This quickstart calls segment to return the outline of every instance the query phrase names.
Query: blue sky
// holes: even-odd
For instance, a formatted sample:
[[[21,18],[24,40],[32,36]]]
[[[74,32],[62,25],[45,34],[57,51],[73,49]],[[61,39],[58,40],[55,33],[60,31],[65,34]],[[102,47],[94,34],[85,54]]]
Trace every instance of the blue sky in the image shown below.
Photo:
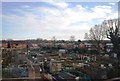
[[[79,39],[84,39],[84,34],[89,31],[90,28],[96,24],[98,24],[102,23],[103,20],[109,19],[113,19],[118,17],[118,12],[117,3],[111,2],[69,2],[62,2],[64,1],[56,2],[51,0],[50,2],[3,2],[2,5],[2,39],[30,39],[37,38],[50,39],[54,36],[56,36],[57,39],[64,39],[69,40],[70,36],[74,35],[77,41]]]

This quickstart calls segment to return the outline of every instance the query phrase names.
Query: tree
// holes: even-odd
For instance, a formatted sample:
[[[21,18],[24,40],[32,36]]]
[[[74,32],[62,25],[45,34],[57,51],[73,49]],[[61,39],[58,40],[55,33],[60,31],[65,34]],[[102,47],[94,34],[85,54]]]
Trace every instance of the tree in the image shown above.
[[[86,34],[85,32],[84,39],[89,40],[89,36],[87,32]]]
[[[52,39],[54,47],[55,47],[56,39],[55,35],[54,37],[53,35]]]
[[[85,39],[90,40],[94,40],[98,42],[104,39],[105,37],[105,27],[104,29],[103,25],[96,25],[90,29],[89,33],[85,33]]]
[[[75,41],[75,36],[73,35],[71,36],[70,37],[70,41],[73,41],[71,42]]]
[[[89,33],[85,33],[85,39],[90,40],[94,40],[94,43],[95,41],[98,45],[101,41],[102,40],[105,38],[106,38],[110,39],[113,44],[113,49],[115,53],[119,54],[120,53],[119,49],[120,51],[120,29],[119,24],[120,26],[120,20],[118,19],[111,19],[109,20],[104,20],[101,25],[96,25],[90,29]],[[120,55],[117,56],[120,57]]]
[[[54,35],[52,38],[53,41],[56,41],[56,37]]]
[[[11,48],[11,45],[9,40],[8,43],[7,48]]]
[[[77,41],[80,43],[83,41],[79,40]]]
[[[108,39],[110,39],[113,44],[113,49],[115,53],[119,54],[120,53],[119,49],[120,51],[120,29],[119,24],[120,26],[120,20],[118,19],[113,19],[115,20],[110,20],[104,21],[105,25],[103,25],[109,28],[106,32],[106,35]],[[120,58],[120,55],[118,55],[119,56]]]
[[[104,24],[99,24],[101,25],[96,25],[89,30],[89,33],[85,33],[85,34],[84,38],[88,40],[90,40],[88,41],[92,43],[92,44],[96,46],[96,50],[100,51],[98,50],[100,50],[100,46],[99,45],[105,37],[105,32],[106,28],[102,25]]]

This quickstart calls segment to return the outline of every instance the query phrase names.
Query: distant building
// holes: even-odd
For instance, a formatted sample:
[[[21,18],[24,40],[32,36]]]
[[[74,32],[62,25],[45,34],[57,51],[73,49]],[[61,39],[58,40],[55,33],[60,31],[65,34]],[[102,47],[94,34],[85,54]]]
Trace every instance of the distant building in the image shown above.
[[[108,52],[112,51],[113,45],[112,43],[106,43],[106,51]]]
[[[26,41],[16,41],[12,40],[8,41],[4,40],[2,42],[2,48],[19,48],[20,49],[28,47],[26,46],[28,45],[24,42]]]
[[[62,54],[66,53],[67,50],[63,49],[59,49],[59,53],[63,53]]]
[[[85,42],[84,45],[85,43],[85,47],[89,50],[95,50],[96,48],[96,46],[95,45],[91,43]]]
[[[113,45],[110,40],[106,40],[100,41],[102,42],[98,45],[100,46],[98,46],[87,40],[82,42],[84,43],[84,44],[87,49],[90,50],[97,50],[97,47],[101,48],[98,50],[106,50],[108,52],[112,51],[113,47]],[[81,44],[81,48],[83,45],[83,44]]]
[[[8,45],[7,41],[4,41],[3,39],[2,44],[2,48],[7,48],[8,46]]]
[[[84,43],[81,42],[79,45],[79,48],[85,48],[86,47]]]

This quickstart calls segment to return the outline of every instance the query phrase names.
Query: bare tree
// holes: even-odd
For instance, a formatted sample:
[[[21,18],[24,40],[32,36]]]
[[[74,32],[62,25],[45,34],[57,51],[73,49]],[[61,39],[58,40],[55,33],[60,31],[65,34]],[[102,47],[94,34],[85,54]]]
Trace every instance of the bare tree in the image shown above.
[[[89,40],[90,39],[88,33],[85,33],[84,38],[84,39]]]
[[[70,41],[75,41],[75,36],[73,35],[71,36],[70,37]]]
[[[105,34],[106,28],[105,29],[104,24],[98,24],[100,25],[96,25],[89,30],[89,33],[85,33],[85,34],[84,38],[88,40],[90,41],[88,42],[90,42],[94,45],[97,52],[100,53],[101,49],[100,44],[105,37],[106,32]]]
[[[54,47],[55,47],[56,39],[55,35],[54,37],[53,35],[52,39]]]
[[[84,38],[88,40],[93,40],[99,43],[100,41],[101,43],[101,39],[102,41],[105,37],[105,27],[104,29],[103,25],[96,25],[90,29],[89,33],[85,33],[85,37]]]
[[[52,38],[53,41],[56,41],[56,37],[54,35]]]
[[[109,28],[106,32],[106,34],[107,38],[111,40],[112,44],[113,42],[114,52],[116,52],[118,55],[120,53],[119,49],[120,51],[120,25],[119,27],[120,23],[120,20],[118,19],[113,19],[115,20],[110,20],[104,21],[105,25],[105,26]]]
[[[90,40],[94,40],[94,43],[95,41],[98,45],[101,41],[102,40],[105,38],[106,38],[110,39],[113,44],[114,49],[114,53],[115,51],[118,55],[120,53],[119,49],[120,51],[120,25],[119,27],[120,23],[120,20],[118,19],[113,19],[111,20],[112,19],[103,21],[101,25],[96,25],[90,29],[89,33],[85,33],[85,39]]]

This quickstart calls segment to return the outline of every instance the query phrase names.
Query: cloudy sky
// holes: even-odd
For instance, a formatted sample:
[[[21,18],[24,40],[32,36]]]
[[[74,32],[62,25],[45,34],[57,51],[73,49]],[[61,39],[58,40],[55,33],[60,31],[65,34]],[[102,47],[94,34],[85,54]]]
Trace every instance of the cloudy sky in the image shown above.
[[[65,2],[59,1],[61,2],[57,2],[50,0],[52,1],[46,2],[3,2],[2,5],[2,39],[32,39],[37,38],[50,39],[54,36],[58,39],[62,39],[69,40],[70,36],[74,35],[77,41],[79,39],[83,40],[84,38],[84,34],[89,31],[89,29],[95,25],[95,24],[99,24],[104,20],[109,19],[113,19],[118,17],[118,12],[117,3],[105,2]]]

